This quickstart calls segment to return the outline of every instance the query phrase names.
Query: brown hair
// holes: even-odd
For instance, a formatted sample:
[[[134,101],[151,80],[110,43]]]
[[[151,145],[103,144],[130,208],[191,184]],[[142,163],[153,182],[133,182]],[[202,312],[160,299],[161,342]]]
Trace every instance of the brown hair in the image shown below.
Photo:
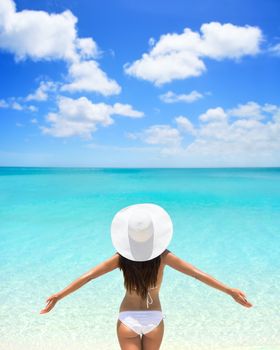
[[[123,271],[124,279],[124,285],[127,290],[131,292],[133,288],[136,288],[136,293],[144,299],[147,297],[148,292],[148,288],[156,286],[157,276],[161,261],[161,255],[157,256],[157,257],[147,261],[135,261],[128,259],[124,257],[118,253],[119,255],[119,269]]]

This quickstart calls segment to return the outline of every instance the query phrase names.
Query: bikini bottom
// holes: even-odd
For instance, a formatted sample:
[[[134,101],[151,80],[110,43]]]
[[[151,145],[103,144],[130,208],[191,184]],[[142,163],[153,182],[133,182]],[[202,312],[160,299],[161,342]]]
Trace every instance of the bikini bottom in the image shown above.
[[[118,317],[121,322],[134,331],[138,334],[145,334],[151,331],[158,326],[161,321],[166,316],[159,310],[133,310],[129,311],[125,311],[119,312],[119,316]]]

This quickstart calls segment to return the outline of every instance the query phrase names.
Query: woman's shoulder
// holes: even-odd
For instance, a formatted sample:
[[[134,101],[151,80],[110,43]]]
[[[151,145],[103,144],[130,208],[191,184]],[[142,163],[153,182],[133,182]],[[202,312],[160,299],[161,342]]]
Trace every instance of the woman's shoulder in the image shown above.
[[[165,250],[161,255],[161,260],[164,265],[167,265],[168,264],[168,260],[169,256],[173,254],[169,249],[165,249]]]

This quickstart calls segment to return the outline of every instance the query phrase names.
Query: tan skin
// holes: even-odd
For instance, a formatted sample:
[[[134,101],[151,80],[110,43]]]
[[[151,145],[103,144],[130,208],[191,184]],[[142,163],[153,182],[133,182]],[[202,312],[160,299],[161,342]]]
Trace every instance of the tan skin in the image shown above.
[[[223,284],[211,276],[200,270],[196,267],[178,257],[167,249],[162,254],[157,279],[156,289],[151,289],[150,293],[154,302],[149,306],[149,310],[161,310],[161,306],[159,298],[159,292],[162,281],[165,266],[169,266],[176,270],[194,278],[231,296],[236,302],[245,307],[249,308],[253,306],[246,298],[245,293],[238,289],[229,287]],[[141,336],[136,333],[125,325],[118,319],[117,322],[117,336],[122,350],[159,350],[162,341],[164,330],[164,323],[162,319],[159,325],[150,332]],[[119,255],[116,253],[111,257],[93,268],[81,276],[60,292],[53,294],[46,300],[47,304],[40,312],[41,314],[46,313],[53,309],[57,302],[66,296],[80,288],[88,282],[109,272],[119,267]],[[135,310],[147,310],[146,301],[141,299],[135,292],[129,293],[127,291],[118,311]]]

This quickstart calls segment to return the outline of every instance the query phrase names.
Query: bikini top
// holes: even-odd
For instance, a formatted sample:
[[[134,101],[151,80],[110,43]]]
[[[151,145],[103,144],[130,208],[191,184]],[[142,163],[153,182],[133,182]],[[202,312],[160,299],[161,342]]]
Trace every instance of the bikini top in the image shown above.
[[[148,292],[146,302],[147,308],[149,308],[149,304],[152,304],[153,302],[153,300],[149,291]],[[147,290],[155,289],[158,287],[156,286],[154,287],[152,287]],[[132,288],[135,290],[136,290],[136,288]]]

